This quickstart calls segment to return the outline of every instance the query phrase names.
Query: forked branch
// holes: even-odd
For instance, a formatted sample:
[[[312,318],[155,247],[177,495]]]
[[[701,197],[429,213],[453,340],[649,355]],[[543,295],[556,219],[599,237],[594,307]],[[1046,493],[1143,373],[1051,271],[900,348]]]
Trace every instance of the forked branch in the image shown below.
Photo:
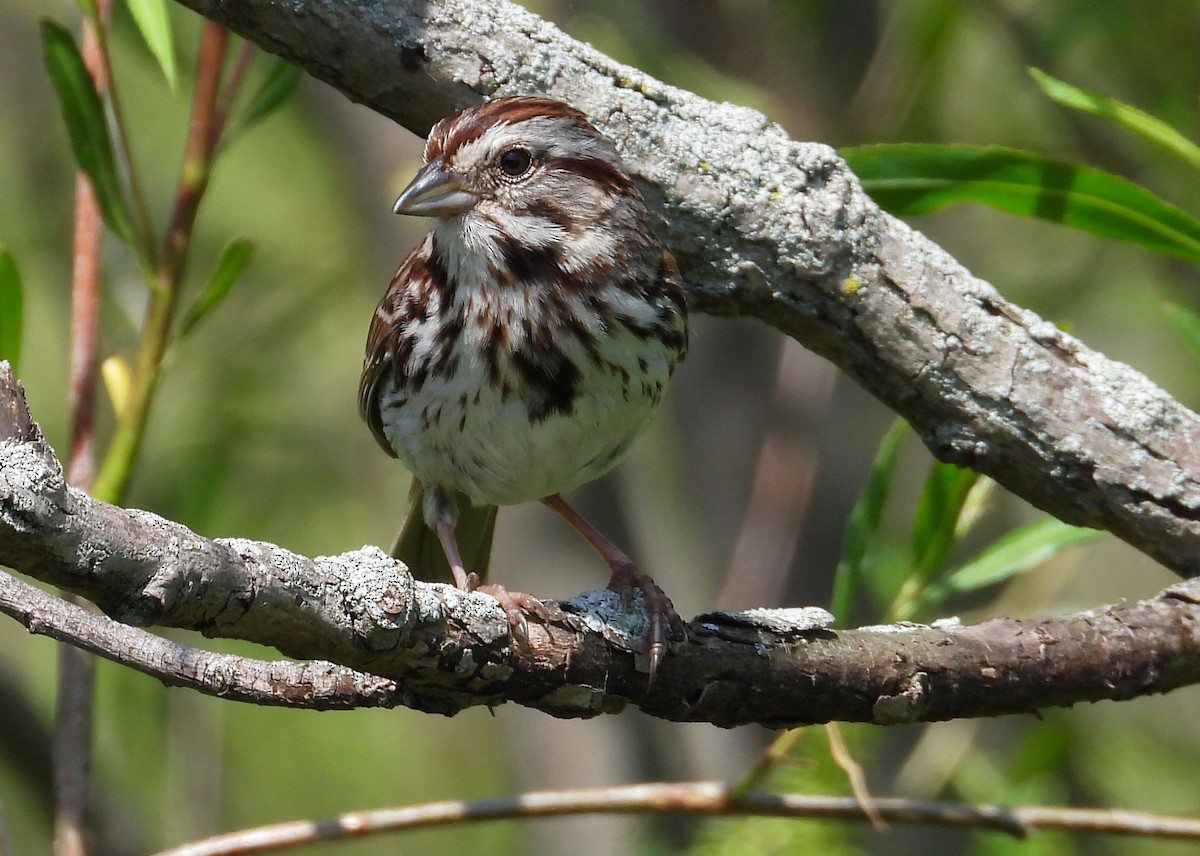
[[[531,620],[529,650],[512,648],[506,617],[493,597],[417,581],[378,548],[310,559],[265,542],[206,538],[150,513],[110,506],[68,486],[56,457],[33,420],[7,363],[0,363],[0,554],[9,567],[87,597],[124,624],[187,628],[211,636],[254,640],[302,660],[334,661],[310,666],[228,658],[162,641],[139,630],[83,613],[12,579],[0,586],[0,609],[28,626],[175,683],[249,701],[320,707],[399,704],[450,715],[470,706],[512,701],[567,718],[619,711],[629,702],[658,717],[733,726],[749,723],[778,726],[841,720],[886,724],[1029,712],[1048,706],[1137,696],[1200,682],[1200,581],[1182,583],[1147,600],[1056,618],[994,619],[972,627],[951,623],[834,630],[821,609],[702,614],[688,624],[649,687],[642,662],[644,621],[609,592],[592,592],[556,606],[549,621]]]

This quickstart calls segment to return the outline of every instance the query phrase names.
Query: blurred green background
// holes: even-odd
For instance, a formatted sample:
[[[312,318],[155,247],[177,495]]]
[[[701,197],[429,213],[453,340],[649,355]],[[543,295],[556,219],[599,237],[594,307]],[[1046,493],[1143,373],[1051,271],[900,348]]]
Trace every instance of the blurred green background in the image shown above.
[[[392,199],[418,164],[421,140],[309,79],[286,107],[222,154],[198,226],[190,278],[193,294],[228,238],[247,235],[259,244],[252,266],[226,302],[171,354],[129,501],[206,534],[268,540],[302,553],[324,555],[390,541],[404,506],[408,477],[381,453],[357,416],[355,399],[365,331],[376,301],[422,227],[390,215]],[[993,142],[1087,163],[1130,177],[1190,211],[1200,211],[1196,174],[1102,122],[1065,111],[1041,95],[1024,70],[1029,65],[1144,108],[1200,140],[1200,8],[1193,2],[815,2],[751,0],[531,2],[528,6],[578,37],[677,86],[761,109],[797,137],[843,146],[886,141]],[[313,714],[223,703],[100,663],[94,775],[99,854],[135,854],[242,826],[429,800],[655,779],[738,778],[754,764],[770,733],[662,723],[634,712],[587,722],[561,722],[511,705],[443,719],[403,710]],[[693,348],[659,420],[618,472],[579,493],[580,507],[628,548],[687,616],[719,606],[827,604],[845,522],[891,414],[807,352],[756,323],[697,319]],[[964,800],[1065,802],[1195,815],[1200,809],[1200,725],[1194,687],[1166,696],[995,720],[887,729],[843,726],[875,793]],[[975,207],[958,207],[914,222],[1011,299],[1067,327],[1091,346],[1135,366],[1193,408],[1200,394],[1196,361],[1165,325],[1163,300],[1200,307],[1200,277],[1192,265],[1076,232]],[[15,253],[25,281],[27,321],[22,377],[33,412],[60,453],[65,449],[68,296],[73,160],[39,53],[38,16],[77,22],[73,4],[4,0],[0,23],[0,242]],[[1022,844],[991,834],[793,822],[601,817],[460,827],[310,848],[307,853],[786,853],[1171,854],[1195,851],[1180,843],[1041,834]],[[0,620],[0,798],[15,854],[47,852],[55,645]],[[1174,580],[1167,571],[1108,537],[951,609],[965,619],[1068,611],[1150,594]],[[121,5],[112,41],[136,147],[157,221],[166,216],[186,121],[188,85],[169,93]],[[514,587],[557,598],[602,585],[607,573],[577,538],[538,506],[502,513],[493,575]],[[105,258],[104,351],[127,353],[140,320],[145,285],[115,244]],[[811,729],[778,785],[816,792],[846,792],[820,729]],[[906,445],[894,516],[901,531],[930,457],[914,439]],[[978,538],[992,537],[1035,516],[1020,500],[995,495]],[[172,9],[183,69],[192,68],[198,24],[189,11]],[[247,650],[179,634],[192,645]],[[865,605],[855,620],[878,619]]]

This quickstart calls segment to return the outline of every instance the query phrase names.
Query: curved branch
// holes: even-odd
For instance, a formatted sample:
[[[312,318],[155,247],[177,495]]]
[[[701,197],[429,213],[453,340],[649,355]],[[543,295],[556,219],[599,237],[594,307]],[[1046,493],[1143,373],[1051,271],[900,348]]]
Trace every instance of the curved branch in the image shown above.
[[[544,92],[577,104],[616,142],[655,210],[661,211],[663,232],[683,271],[693,309],[718,315],[755,315],[823,355],[908,420],[937,457],[979,470],[1034,504],[1070,523],[1106,529],[1185,576],[1200,572],[1200,419],[1131,368],[1096,353],[1044,320],[1008,302],[925,237],[878,209],[835,153],[824,145],[793,142],[780,127],[752,110],[706,101],[615,62],[519,7],[502,0],[383,0],[372,4],[199,0],[180,0],[418,133],[450,110],[489,95]]]
[[[589,717],[635,704],[655,717],[733,726],[754,722],[774,726],[842,720],[887,724],[1033,711],[1045,706],[1137,696],[1200,682],[1200,580],[1180,584],[1151,599],[1055,618],[991,620],[972,627],[952,623],[833,630],[823,609],[702,614],[688,624],[648,688],[644,660],[646,617],[624,608],[613,592],[592,592],[553,606],[549,621],[531,620],[528,650],[512,648],[506,616],[494,598],[418,581],[376,547],[313,560],[264,542],[205,538],[153,514],[106,505],[67,485],[57,460],[29,413],[7,363],[0,363],[0,556],[12,568],[84,596],[124,623],[178,627],[270,645],[295,658],[326,660],[385,679],[365,690],[355,685],[328,696],[343,703],[399,704],[449,715],[474,705],[513,701],[563,717]],[[28,624],[62,622],[54,634],[144,670],[146,659],[164,658],[156,674],[171,683],[198,684],[193,654],[164,642],[155,650],[143,634],[95,637],[66,626],[79,616],[26,602],[2,608]],[[213,659],[223,670],[212,675],[229,696],[252,699],[264,680],[302,675],[279,664],[247,664],[243,670]],[[301,694],[327,666],[317,663],[299,685]],[[342,671],[335,679],[364,682],[366,677]],[[286,696],[297,688],[276,685],[267,691]]]

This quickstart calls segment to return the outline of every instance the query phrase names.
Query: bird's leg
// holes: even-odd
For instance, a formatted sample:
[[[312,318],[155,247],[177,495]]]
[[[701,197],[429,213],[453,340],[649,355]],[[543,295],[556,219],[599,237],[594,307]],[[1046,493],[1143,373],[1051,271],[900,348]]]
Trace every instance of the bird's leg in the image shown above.
[[[435,520],[434,527],[443,548],[457,588],[467,592],[477,591],[492,596],[499,602],[507,617],[511,636],[516,644],[529,649],[528,626],[526,614],[532,612],[544,620],[549,618],[548,611],[542,602],[530,594],[510,590],[499,584],[481,584],[479,576],[473,572],[467,572],[463,564],[458,546],[452,517],[442,513]]]
[[[650,576],[640,571],[629,556],[616,546],[559,495],[555,494],[542,499],[544,504],[559,515],[578,532],[601,556],[610,567],[611,573],[608,589],[621,595],[623,604],[628,607],[633,591],[641,591],[646,606],[649,627],[647,651],[651,681],[666,651],[666,641],[673,625],[682,624],[670,599]]]
[[[458,546],[453,522],[443,519],[436,522],[435,530],[440,541],[454,579],[456,587],[464,591],[473,591],[479,587],[480,581],[477,574],[467,572],[463,564]]]

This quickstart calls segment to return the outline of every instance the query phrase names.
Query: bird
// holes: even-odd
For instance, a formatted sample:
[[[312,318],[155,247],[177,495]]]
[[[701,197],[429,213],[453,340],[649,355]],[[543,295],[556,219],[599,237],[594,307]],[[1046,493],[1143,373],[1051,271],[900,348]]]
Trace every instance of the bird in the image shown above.
[[[610,566],[609,589],[620,593],[627,609],[640,591],[649,620],[647,651],[651,681],[666,652],[666,641],[679,620],[670,599],[632,560],[561,497],[613,468],[650,422],[688,345],[688,313],[678,265],[652,229],[650,213],[614,145],[578,109],[560,100],[537,96],[505,96],[467,107],[440,120],[427,136],[422,167],[394,203],[395,213],[430,218],[431,229],[403,261],[371,319],[359,391],[359,411],[380,446],[413,474],[410,512],[393,552],[419,577],[449,575],[458,589],[492,594],[505,611],[514,641],[528,643],[526,614],[547,618],[546,606],[532,595],[485,582],[496,508],[539,500],[573,526]]]

